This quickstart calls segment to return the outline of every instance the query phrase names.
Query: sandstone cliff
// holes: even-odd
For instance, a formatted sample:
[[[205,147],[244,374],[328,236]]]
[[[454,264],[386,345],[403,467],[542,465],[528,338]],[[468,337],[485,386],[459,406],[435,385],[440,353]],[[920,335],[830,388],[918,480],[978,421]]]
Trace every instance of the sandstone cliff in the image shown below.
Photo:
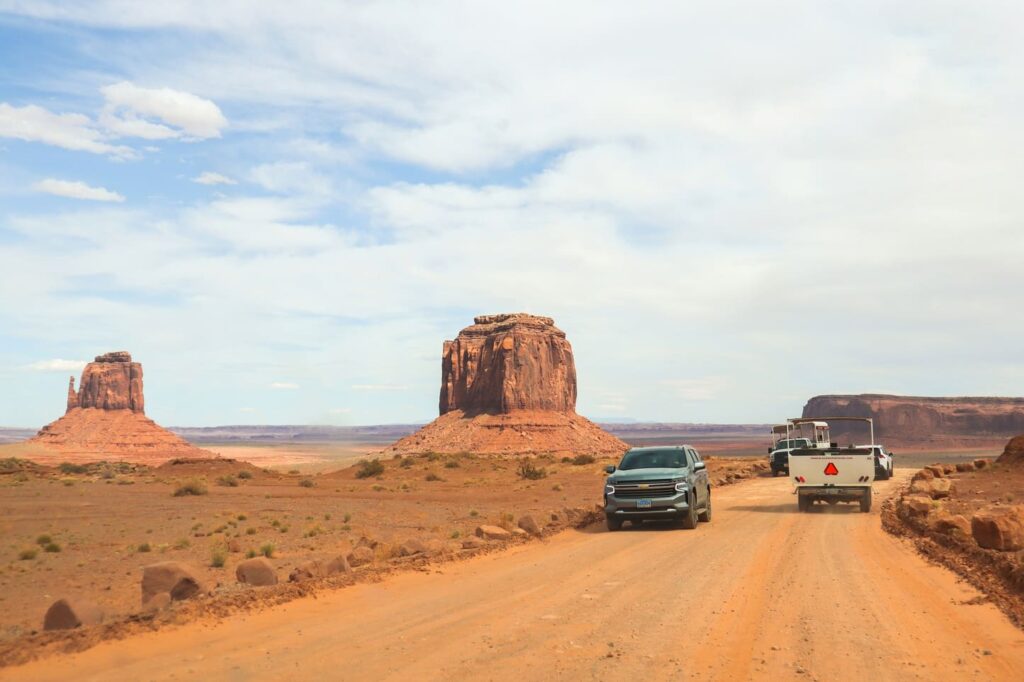
[[[86,366],[83,372],[79,387],[77,406],[83,408],[96,408],[108,410],[129,409],[135,412],[144,413],[143,378],[141,363],[133,362],[129,352],[120,351],[97,356],[94,361]]]
[[[869,394],[857,395],[824,395],[811,398],[804,407],[803,417],[849,416],[874,418],[876,437],[902,440],[906,442],[951,439],[1003,438],[1024,432],[1024,398],[952,397],[914,397]],[[852,433],[851,429],[836,423],[833,434]]]
[[[565,333],[558,329],[551,318],[517,313],[475,317],[473,325],[462,330],[453,341],[444,341],[442,356],[442,376],[439,406],[440,417],[415,433],[398,441],[385,452],[392,453],[440,452],[445,453],[524,454],[529,453],[619,455],[629,447],[623,442],[575,413],[577,390],[575,360]]]
[[[459,409],[467,415],[482,414],[503,414],[518,410],[535,410],[574,413],[576,400],[576,374],[573,354],[564,332],[555,327],[551,318],[519,313],[476,317],[473,325],[463,329],[453,341],[445,341],[442,356],[442,382],[440,394],[440,415]]]

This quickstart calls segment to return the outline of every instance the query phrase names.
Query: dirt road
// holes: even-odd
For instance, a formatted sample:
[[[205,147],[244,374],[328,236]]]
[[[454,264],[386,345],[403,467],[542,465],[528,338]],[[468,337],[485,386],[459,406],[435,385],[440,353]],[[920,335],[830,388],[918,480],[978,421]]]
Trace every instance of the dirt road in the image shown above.
[[[717,490],[714,522],[692,531],[664,529],[570,532],[505,553],[444,566],[429,574],[406,574],[377,585],[362,585],[219,623],[196,624],[105,644],[82,653],[0,671],[0,679],[47,680],[318,679],[566,679],[697,680],[794,679],[863,680],[949,679],[1024,680],[1024,636],[991,605],[970,603],[979,594],[958,583],[951,573],[928,564],[881,530],[877,510],[862,515],[854,505],[842,505],[817,513],[799,515],[789,485],[782,479],[761,479]],[[876,502],[894,483],[876,483]]]

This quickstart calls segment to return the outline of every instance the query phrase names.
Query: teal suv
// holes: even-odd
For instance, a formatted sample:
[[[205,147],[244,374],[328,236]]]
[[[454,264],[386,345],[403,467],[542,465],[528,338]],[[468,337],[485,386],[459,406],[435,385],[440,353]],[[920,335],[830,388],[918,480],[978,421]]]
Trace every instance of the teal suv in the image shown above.
[[[684,528],[694,529],[699,521],[711,521],[711,491],[705,464],[695,449],[690,446],[634,448],[625,453],[618,467],[608,466],[604,492],[605,514],[609,530],[619,530],[627,519],[637,526],[645,520],[674,520]]]

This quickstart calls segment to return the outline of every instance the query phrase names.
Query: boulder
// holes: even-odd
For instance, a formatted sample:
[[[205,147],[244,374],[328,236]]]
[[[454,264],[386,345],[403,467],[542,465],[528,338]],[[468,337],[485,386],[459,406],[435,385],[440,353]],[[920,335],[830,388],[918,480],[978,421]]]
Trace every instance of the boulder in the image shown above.
[[[481,525],[475,529],[475,535],[486,540],[506,540],[511,537],[511,533],[503,528],[491,525]]]
[[[922,495],[909,495],[902,499],[903,506],[911,516],[920,518],[927,517],[931,512],[934,506],[930,498]]]
[[[236,578],[238,582],[254,586],[268,586],[278,584],[278,577],[270,561],[265,557],[257,557],[242,561],[236,568]]]
[[[159,593],[155,595],[144,604],[143,612],[147,614],[154,614],[170,607],[171,601],[171,596],[167,593]]]
[[[316,560],[311,560],[300,565],[291,571],[288,578],[289,582],[302,582],[326,577],[327,573],[324,564]]]
[[[966,537],[971,537],[972,533],[972,522],[962,515],[954,515],[947,513],[942,513],[931,520],[930,524],[931,528],[937,532],[948,535],[956,535]]]
[[[955,473],[957,470],[954,464],[948,463],[950,464],[943,464],[942,466],[944,474],[948,476],[949,475]]]
[[[526,515],[519,518],[517,525],[518,527],[527,533],[534,536],[538,536],[542,535],[542,530],[532,515]]]
[[[916,472],[912,477],[911,481],[927,480],[931,480],[935,478],[934,472],[929,468],[925,468]]]
[[[420,540],[415,538],[404,541],[399,547],[399,555],[402,556],[415,556],[414,555],[426,553],[428,547]]]
[[[943,478],[945,473],[942,464],[934,464],[925,467],[926,470],[931,471],[936,478]]]
[[[162,593],[168,594],[170,599],[176,601],[187,600],[205,591],[203,584],[194,568],[182,562],[168,561],[149,565],[144,567],[141,587],[142,599],[142,605],[145,606],[155,596]]]
[[[983,548],[1004,551],[1014,551],[1024,548],[1024,507],[1016,505],[1011,507],[984,510],[977,513],[971,518],[971,534],[978,545]]]
[[[510,530],[512,536],[521,537],[527,537],[530,535],[524,529],[517,527]]]
[[[910,488],[911,492],[916,493],[925,494],[934,499],[939,499],[949,497],[952,487],[952,482],[946,478],[940,479],[936,478],[931,480],[921,479],[912,481]]]
[[[966,472],[975,470],[974,462],[961,462],[956,464],[956,472]]]
[[[980,459],[976,459],[973,463],[976,469],[983,469],[988,467],[991,463],[991,459],[985,458],[981,458]]]
[[[346,558],[351,567],[356,567],[372,563],[375,558],[373,549],[364,545],[357,545]]]
[[[62,598],[58,600],[51,605],[44,616],[43,629],[47,631],[54,630],[72,629],[82,626],[86,626],[100,623],[104,617],[102,611],[98,606],[91,602],[83,600]]]
[[[356,547],[366,547],[370,549],[375,549],[379,544],[379,542],[373,539],[369,538],[365,536],[361,536],[356,543]]]
[[[352,567],[344,554],[337,556],[326,564],[324,568],[326,575],[334,575],[340,573],[352,573]]]
[[[1020,435],[1011,439],[1005,447],[1003,452],[996,460],[997,463],[1005,465],[1019,465],[1024,464],[1024,435]]]
[[[477,549],[486,545],[485,541],[479,537],[475,536],[471,536],[464,539],[461,544],[462,549],[469,549],[467,550]]]

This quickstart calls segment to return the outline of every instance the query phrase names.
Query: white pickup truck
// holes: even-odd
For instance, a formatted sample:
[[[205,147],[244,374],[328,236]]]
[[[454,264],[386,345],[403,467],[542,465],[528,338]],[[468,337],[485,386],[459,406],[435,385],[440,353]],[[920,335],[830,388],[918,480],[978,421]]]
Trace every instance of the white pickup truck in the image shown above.
[[[870,511],[872,502],[872,485],[875,475],[875,466],[873,422],[870,418],[843,418],[792,419],[792,423],[797,426],[802,422],[859,421],[868,423],[871,433],[871,446],[840,446],[831,441],[828,447],[804,448],[793,450],[789,453],[789,475],[795,483],[799,511],[809,511],[816,500],[833,505],[839,502],[859,502],[862,513]]]

